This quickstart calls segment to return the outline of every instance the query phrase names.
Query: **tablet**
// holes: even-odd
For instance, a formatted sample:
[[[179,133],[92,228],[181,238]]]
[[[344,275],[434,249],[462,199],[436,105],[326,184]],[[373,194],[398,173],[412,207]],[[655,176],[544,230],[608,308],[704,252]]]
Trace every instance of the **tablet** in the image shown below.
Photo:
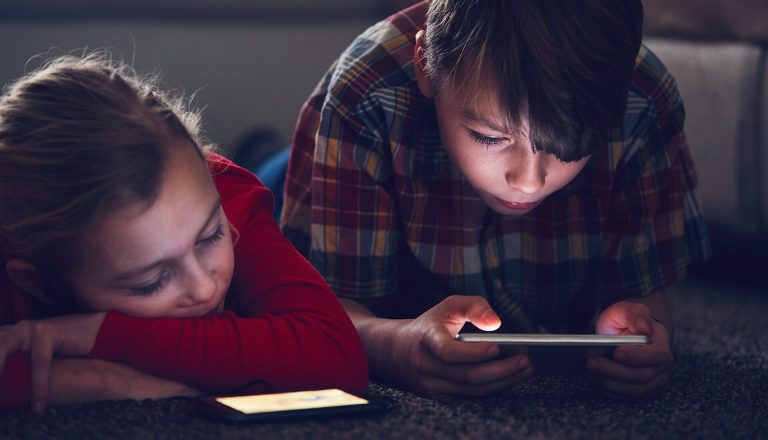
[[[632,345],[644,345],[649,343],[649,336],[641,335],[609,335],[587,334],[523,334],[501,333],[463,333],[458,335],[456,339],[467,342],[493,342],[503,345],[554,345],[577,346],[609,346]]]
[[[607,335],[585,334],[518,334],[496,333],[461,333],[455,339],[469,343],[476,342],[493,342],[500,345],[500,358],[521,353],[527,353],[536,373],[579,374],[583,371],[588,358],[595,355],[612,357],[613,352],[617,347],[627,345],[645,345],[651,343],[647,335]]]

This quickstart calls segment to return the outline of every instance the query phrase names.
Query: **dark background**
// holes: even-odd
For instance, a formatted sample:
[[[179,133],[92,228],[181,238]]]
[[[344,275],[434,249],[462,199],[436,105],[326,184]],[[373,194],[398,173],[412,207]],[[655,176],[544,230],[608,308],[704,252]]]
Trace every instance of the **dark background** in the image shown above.
[[[688,109],[686,130],[699,173],[702,203],[715,246],[715,260],[693,268],[690,278],[669,293],[677,330],[674,370],[668,392],[657,398],[639,402],[615,401],[594,394],[578,377],[538,376],[508,398],[428,400],[378,383],[370,391],[393,399],[393,407],[385,416],[357,419],[235,426],[205,420],[194,413],[194,402],[186,399],[108,402],[53,408],[39,416],[23,410],[0,415],[0,438],[305,438],[768,438],[768,260],[768,0],[646,0],[646,38],[677,79]],[[40,64],[40,54],[57,54],[107,48],[141,72],[161,72],[166,86],[195,96],[194,105],[203,109],[206,133],[226,153],[232,153],[242,138],[255,129],[268,130],[267,147],[288,143],[300,107],[330,63],[365,28],[411,1],[383,0],[0,0],[0,83],[5,83]]]

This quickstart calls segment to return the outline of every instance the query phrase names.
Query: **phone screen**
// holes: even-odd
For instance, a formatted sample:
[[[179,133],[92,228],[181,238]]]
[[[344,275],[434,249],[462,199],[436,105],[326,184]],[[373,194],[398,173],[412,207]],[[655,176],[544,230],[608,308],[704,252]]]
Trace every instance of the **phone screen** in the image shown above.
[[[215,399],[219,403],[246,414],[253,414],[311,409],[346,406],[363,405],[370,403],[366,399],[350,394],[338,389],[327,389],[323,390],[307,391],[272,394],[229,397],[219,397]]]

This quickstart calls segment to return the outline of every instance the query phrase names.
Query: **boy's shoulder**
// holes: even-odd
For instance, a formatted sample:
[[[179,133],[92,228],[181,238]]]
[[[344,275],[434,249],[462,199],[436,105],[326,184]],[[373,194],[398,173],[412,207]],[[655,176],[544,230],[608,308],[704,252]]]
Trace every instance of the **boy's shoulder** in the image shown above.
[[[637,57],[629,92],[630,104],[635,100],[635,108],[638,100],[653,108],[655,115],[663,115],[681,105],[682,101],[675,79],[660,59],[646,46],[642,45]],[[628,112],[631,112],[633,105],[628,105]]]
[[[682,99],[674,78],[660,59],[643,44],[636,58],[636,64],[629,87],[626,108],[621,128],[613,133],[611,143],[619,147],[618,151],[612,148],[605,150],[609,155],[608,165],[614,168],[634,169],[638,174],[651,162],[659,164],[661,159],[674,156],[669,148],[679,148],[679,142],[674,142],[682,133],[685,112]],[[634,163],[634,167],[626,168],[629,162]],[[629,172],[625,177],[630,178],[635,175]]]
[[[418,31],[424,28],[428,3],[422,2],[392,15],[368,28],[347,47],[334,64],[328,79],[327,90],[332,97],[346,103],[345,107],[350,108],[349,104],[358,103],[366,97],[378,91],[409,85],[415,82],[413,70],[413,56],[415,36]]]

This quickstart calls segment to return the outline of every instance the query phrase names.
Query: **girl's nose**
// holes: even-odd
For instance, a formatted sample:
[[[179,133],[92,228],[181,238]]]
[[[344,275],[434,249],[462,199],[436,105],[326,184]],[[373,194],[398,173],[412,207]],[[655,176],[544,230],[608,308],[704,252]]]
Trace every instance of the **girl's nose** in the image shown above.
[[[203,303],[208,302],[212,299],[216,292],[216,284],[212,275],[205,267],[196,260],[191,266],[188,271],[187,296],[192,304]]]

